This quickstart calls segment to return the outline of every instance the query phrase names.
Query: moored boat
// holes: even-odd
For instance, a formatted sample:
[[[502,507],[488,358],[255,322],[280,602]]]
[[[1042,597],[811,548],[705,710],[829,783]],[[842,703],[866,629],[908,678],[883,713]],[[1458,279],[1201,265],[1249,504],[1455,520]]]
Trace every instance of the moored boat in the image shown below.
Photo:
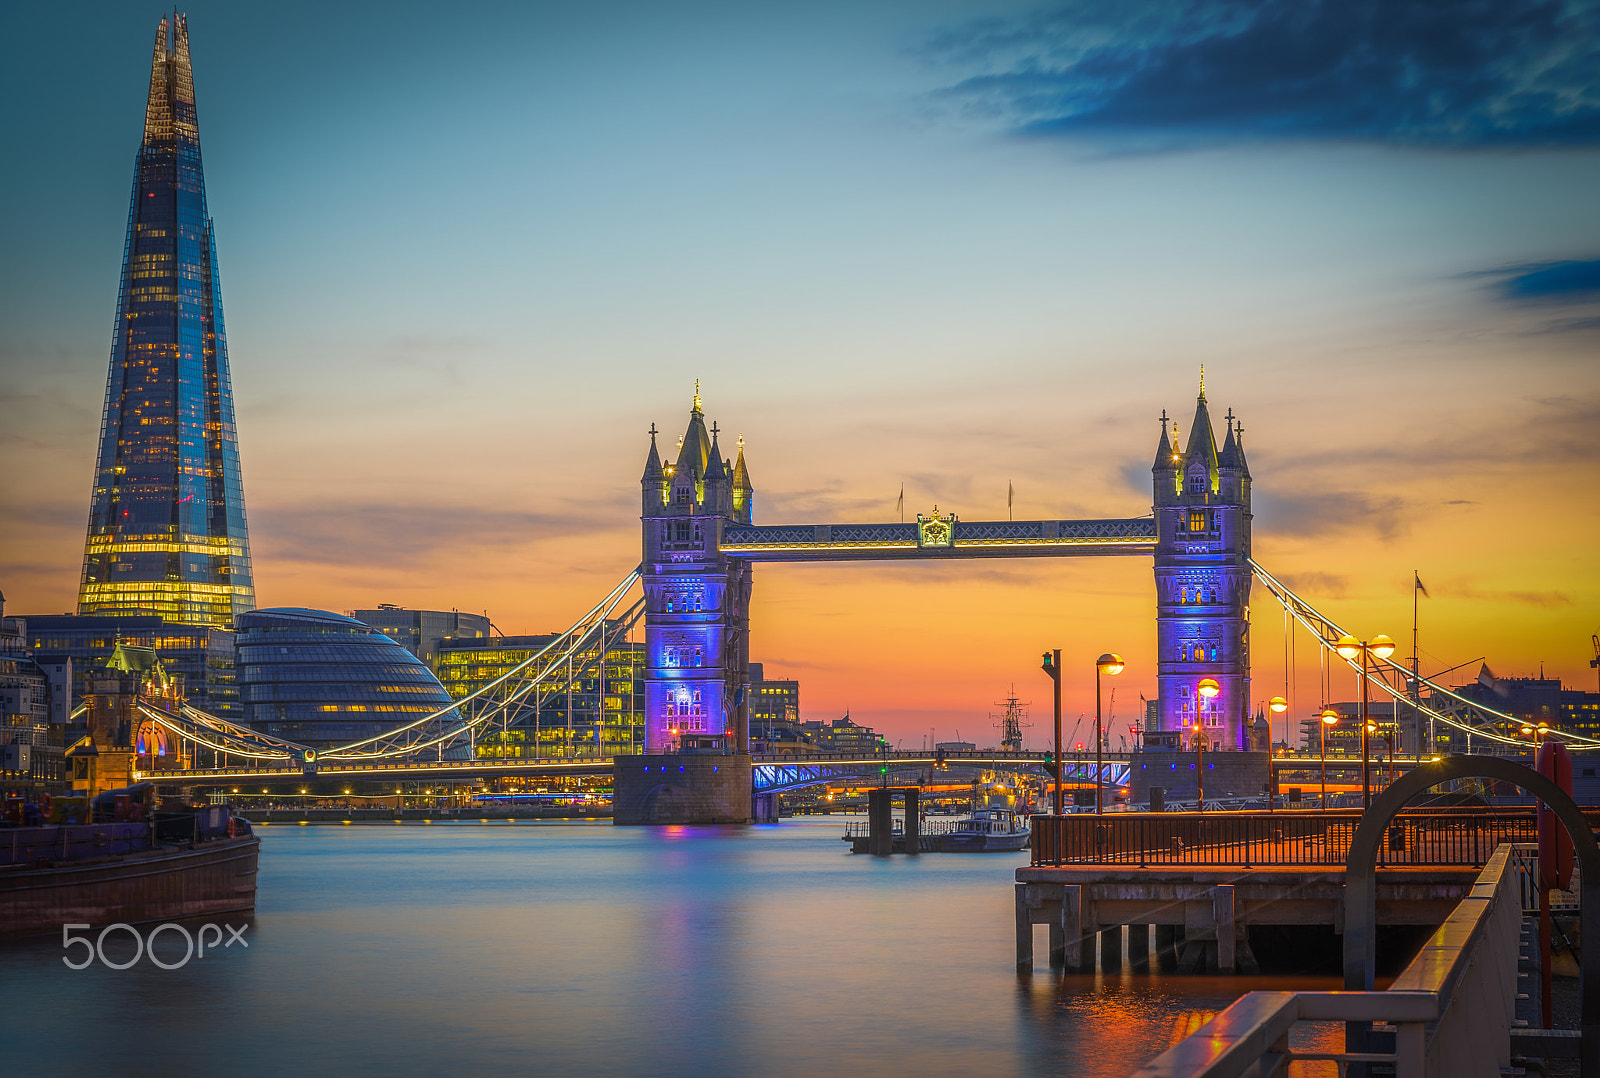
[[[950,852],[981,852],[1014,851],[1026,848],[1031,840],[1031,826],[1027,817],[1011,809],[990,807],[975,809],[967,819],[960,822],[957,827],[941,836],[941,849]]]
[[[34,827],[0,827],[0,939],[59,932],[65,924],[129,924],[254,911],[259,840],[244,819],[233,816],[225,804],[155,814],[149,819],[106,819],[93,823],[64,822]]]

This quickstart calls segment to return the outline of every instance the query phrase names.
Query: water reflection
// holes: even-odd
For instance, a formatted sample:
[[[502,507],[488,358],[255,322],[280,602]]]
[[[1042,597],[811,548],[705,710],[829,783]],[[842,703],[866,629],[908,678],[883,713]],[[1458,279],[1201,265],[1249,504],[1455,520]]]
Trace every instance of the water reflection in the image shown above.
[[[480,1072],[603,1075],[1098,1075],[1121,1077],[1252,986],[1283,986],[1283,980],[1122,973],[1018,978],[1013,968],[1012,871],[1027,855],[942,855],[877,859],[848,855],[838,820],[815,819],[759,828],[615,828],[605,823],[264,828],[260,904],[249,943],[168,973],[143,962],[127,971],[65,969],[59,939],[0,948],[0,992],[7,1001],[9,1073],[400,1075]]]

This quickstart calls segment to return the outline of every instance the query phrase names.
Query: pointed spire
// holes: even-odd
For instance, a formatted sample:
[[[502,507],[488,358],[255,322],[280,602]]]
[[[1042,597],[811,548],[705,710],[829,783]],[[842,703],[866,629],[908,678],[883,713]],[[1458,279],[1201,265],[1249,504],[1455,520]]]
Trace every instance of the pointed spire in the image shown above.
[[[708,460],[706,475],[707,479],[724,480],[728,474],[726,463],[721,456],[718,440],[719,428],[714,422],[711,428],[711,443]]]
[[[1161,425],[1161,437],[1151,471],[1160,472],[1170,472],[1176,470],[1178,463],[1177,457],[1169,440],[1167,427],[1169,419],[1164,409],[1160,417]]]
[[[152,69],[144,133],[144,144],[179,141],[199,152],[193,77],[189,51],[186,17],[175,13],[169,18],[163,16],[158,27],[152,60]]]
[[[679,447],[679,453],[674,465],[678,476],[690,476],[697,482],[705,477],[711,455],[711,438],[705,426],[703,409],[697,379],[689,423]]]
[[[1236,467],[1236,458],[1238,450],[1234,428],[1234,418],[1231,408],[1225,418],[1226,437],[1219,454],[1218,464],[1220,469],[1231,469]]]
[[[1203,461],[1210,475],[1215,476],[1218,465],[1218,451],[1209,415],[1205,396],[1203,390],[1197,398],[1197,406],[1188,443],[1183,453],[1185,466],[1191,466],[1197,461]]]
[[[651,438],[649,453],[642,478],[642,482],[658,481],[662,478],[664,471],[657,447],[656,438],[658,431],[653,422],[649,432]]]
[[[1243,433],[1242,422],[1236,422],[1235,426],[1234,455],[1234,467],[1238,469],[1246,479],[1251,479],[1242,438]]]
[[[737,441],[737,457],[732,474],[732,481],[733,489],[747,493],[753,491],[744,455],[744,436],[740,434]]]

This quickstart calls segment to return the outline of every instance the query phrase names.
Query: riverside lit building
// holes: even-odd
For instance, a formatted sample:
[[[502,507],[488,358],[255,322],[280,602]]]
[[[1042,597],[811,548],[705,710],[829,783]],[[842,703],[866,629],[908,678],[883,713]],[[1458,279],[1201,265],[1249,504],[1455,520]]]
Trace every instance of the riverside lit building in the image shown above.
[[[157,615],[171,622],[228,628],[255,604],[213,229],[206,203],[186,19],[176,14],[161,20],[156,39],[142,144],[137,157],[78,607],[79,615]]]
[[[611,644],[602,663],[595,663],[598,644],[575,654],[569,690],[566,677],[559,677],[557,689],[533,700],[504,725],[482,730],[476,736],[476,756],[490,759],[583,758],[639,753],[644,743],[644,644],[623,641]],[[537,653],[556,638],[552,635],[498,637],[491,640],[443,639],[436,662],[437,675],[452,698],[460,699],[489,684]]]
[[[398,642],[355,619],[327,611],[302,608],[271,608],[241,614],[236,641],[239,697],[245,723],[263,733],[319,748],[371,737],[449,707],[453,701],[429,669]]]

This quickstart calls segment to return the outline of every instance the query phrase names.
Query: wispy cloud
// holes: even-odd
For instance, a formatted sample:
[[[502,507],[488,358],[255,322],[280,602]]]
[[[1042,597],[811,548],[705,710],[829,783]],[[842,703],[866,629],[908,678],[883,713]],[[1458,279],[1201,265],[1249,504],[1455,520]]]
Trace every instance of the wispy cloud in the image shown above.
[[[451,550],[516,546],[555,538],[615,532],[620,508],[608,503],[582,507],[554,507],[542,512],[493,511],[470,506],[365,504],[324,504],[290,508],[278,507],[252,520],[252,535],[257,559],[339,566],[380,565],[391,567],[416,566]]]
[[[944,92],[945,99],[1009,127],[1041,134],[1086,137],[1125,136],[1160,145],[1252,139],[1346,140],[1444,147],[1593,145],[1600,142],[1600,20],[1594,5],[1553,0],[1074,0],[1049,11],[1022,17],[985,19],[950,28],[926,44],[924,56],[968,73]]]

